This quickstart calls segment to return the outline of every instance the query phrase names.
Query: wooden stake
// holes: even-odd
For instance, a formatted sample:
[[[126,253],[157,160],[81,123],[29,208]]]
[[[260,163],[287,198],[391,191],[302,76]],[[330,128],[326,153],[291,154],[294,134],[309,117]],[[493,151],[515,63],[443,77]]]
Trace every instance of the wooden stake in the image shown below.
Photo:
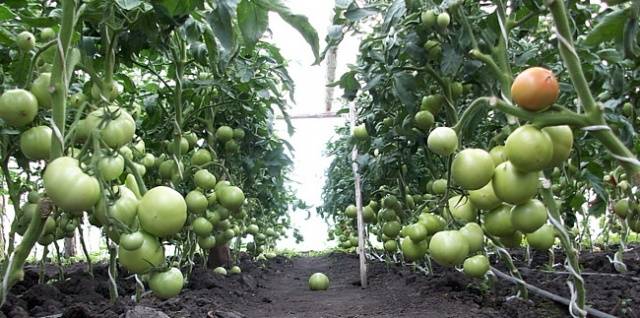
[[[358,170],[357,158],[358,154],[357,146],[354,146],[352,152],[352,168],[354,176],[355,190],[355,198],[357,210],[357,219],[358,241],[358,250],[360,265],[360,272],[361,288],[367,288],[367,275],[365,251],[365,231],[362,208],[361,180]],[[350,103],[350,108],[351,130],[353,131],[356,125],[356,112],[354,103]]]

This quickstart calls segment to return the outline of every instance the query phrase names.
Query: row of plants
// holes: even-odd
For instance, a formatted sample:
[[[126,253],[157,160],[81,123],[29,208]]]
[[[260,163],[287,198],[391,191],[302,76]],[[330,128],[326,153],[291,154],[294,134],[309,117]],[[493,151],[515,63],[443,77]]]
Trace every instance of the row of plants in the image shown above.
[[[242,247],[257,257],[271,256],[275,241],[290,228],[289,209],[304,204],[296,199],[284,176],[291,170],[290,146],[273,132],[276,108],[287,118],[287,99],[295,87],[286,70],[287,63],[275,45],[262,39],[269,26],[269,12],[279,15],[306,39],[314,54],[318,58],[318,36],[305,17],[291,12],[281,0],[151,1],[128,0],[92,1],[7,1],[0,5],[0,57],[2,61],[0,109],[0,158],[3,183],[15,214],[2,260],[1,306],[11,289],[24,276],[23,265],[36,243],[44,247],[43,262],[51,245],[59,252],[59,240],[79,235],[90,273],[92,264],[81,229],[91,226],[101,228],[108,251],[111,300],[117,299],[116,277],[124,272],[137,275],[139,297],[146,282],[157,297],[166,298],[178,295],[199,259],[220,266],[231,266],[229,246],[237,253]]]
[[[617,271],[626,271],[623,256],[630,231],[640,232],[640,210],[636,191],[640,178],[638,126],[638,3],[634,1],[607,1],[601,4],[587,4],[576,1],[535,1],[396,0],[392,1],[337,1],[333,26],[327,38],[328,46],[338,46],[344,37],[354,33],[362,36],[358,61],[333,84],[343,89],[345,102],[356,104],[358,125],[352,129],[348,126],[337,128],[338,137],[328,145],[328,153],[336,157],[329,168],[323,194],[324,204],[317,211],[334,225],[329,234],[343,249],[357,246],[357,217],[351,151],[356,146],[363,200],[362,217],[370,235],[382,243],[388,258],[400,252],[404,260],[430,269],[431,259],[443,266],[460,266],[470,277],[485,278],[490,270],[489,255],[496,254],[519,282],[523,281],[506,248],[549,250],[551,257],[558,246],[565,254],[571,298],[569,313],[573,316],[587,316],[586,292],[578,260],[581,250],[595,248],[592,239],[599,236],[607,249],[613,235],[620,241],[612,260]],[[527,290],[522,282],[517,295],[527,299]],[[591,233],[593,220],[599,220],[599,233]]]

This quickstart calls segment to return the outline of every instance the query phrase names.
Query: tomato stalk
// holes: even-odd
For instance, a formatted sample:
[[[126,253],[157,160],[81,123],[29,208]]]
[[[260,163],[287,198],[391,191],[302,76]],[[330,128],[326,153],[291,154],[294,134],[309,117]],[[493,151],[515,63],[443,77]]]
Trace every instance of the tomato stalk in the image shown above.
[[[575,50],[571,29],[566,8],[563,1],[555,0],[550,0],[545,3],[550,8],[557,31],[559,53],[565,64],[573,85],[589,119],[589,123],[592,128],[587,130],[593,134],[612,154],[621,164],[626,171],[631,181],[636,185],[640,185],[640,163],[637,158],[619,139],[611,130],[604,119],[602,106],[598,105],[592,94],[582,68],[580,59]]]
[[[56,258],[58,265],[58,277],[59,281],[64,281],[64,265],[62,261],[59,244],[58,245],[57,240],[54,240],[53,242],[56,254]]]
[[[48,247],[48,245],[44,245],[43,248],[42,254],[39,266],[39,274],[38,283],[43,285],[46,281],[45,273],[46,259],[49,252]]]
[[[84,254],[87,265],[87,271],[91,277],[94,277],[92,261],[89,253],[87,248],[83,233],[82,227],[84,223],[82,219],[78,225],[77,229],[83,253]]]
[[[569,310],[572,316],[578,316],[582,317],[586,316],[585,306],[586,304],[586,291],[583,278],[581,272],[578,253],[574,243],[567,231],[560,213],[558,205],[553,196],[548,179],[545,179],[541,191],[544,203],[548,210],[549,220],[556,230],[562,246],[566,254],[565,266],[571,274],[572,285],[570,284],[571,293],[575,296],[575,301],[570,304]],[[541,177],[545,176],[541,172]]]
[[[109,263],[108,272],[109,282],[109,286],[110,302],[115,303],[118,297],[117,282],[116,282],[118,274],[117,265],[117,251],[115,243],[107,239],[107,243],[109,254]]]

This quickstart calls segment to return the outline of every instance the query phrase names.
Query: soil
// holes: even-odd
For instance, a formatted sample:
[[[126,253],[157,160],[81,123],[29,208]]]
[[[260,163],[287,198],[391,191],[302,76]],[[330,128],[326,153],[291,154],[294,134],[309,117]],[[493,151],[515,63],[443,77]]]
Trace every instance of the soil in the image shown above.
[[[137,305],[132,298],[135,288],[134,278],[121,275],[118,280],[119,298],[114,304],[110,304],[106,265],[99,265],[94,268],[95,279],[86,273],[84,264],[76,264],[67,268],[64,281],[56,281],[57,269],[52,266],[46,268],[47,284],[38,284],[38,269],[34,267],[25,268],[25,279],[13,288],[0,314],[9,317],[161,317],[162,313],[170,317],[206,317],[217,318],[262,317],[569,317],[565,306],[531,294],[528,301],[513,297],[516,292],[515,286],[504,280],[495,279],[484,282],[467,278],[462,273],[434,265],[434,274],[426,275],[409,267],[375,261],[369,261],[368,273],[369,287],[363,290],[359,285],[358,258],[352,254],[336,253],[322,256],[278,257],[267,262],[253,263],[245,256],[239,259],[243,274],[224,276],[214,274],[212,270],[195,268],[192,278],[180,295],[168,300],[160,300],[148,292]],[[625,262],[630,270],[624,274],[618,274],[606,257],[612,253],[584,253],[581,258],[584,273],[601,273],[597,275],[585,275],[589,305],[601,311],[620,317],[640,317],[640,247],[625,254]],[[526,281],[531,284],[565,297],[569,297],[563,266],[556,266],[556,273],[544,273],[547,253],[533,253],[530,267],[525,267],[522,254],[515,250],[512,254]],[[331,285],[328,291],[309,291],[307,283],[308,277],[315,272],[323,272],[331,278]],[[556,262],[563,262],[561,255],[556,255]]]

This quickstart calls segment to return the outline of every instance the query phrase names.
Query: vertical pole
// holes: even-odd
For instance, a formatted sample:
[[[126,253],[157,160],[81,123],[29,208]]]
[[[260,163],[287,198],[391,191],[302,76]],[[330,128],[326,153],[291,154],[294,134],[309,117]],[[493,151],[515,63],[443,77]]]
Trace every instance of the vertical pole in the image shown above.
[[[336,46],[329,49],[327,53],[326,59],[327,67],[327,84],[330,84],[334,82],[336,77],[337,63],[337,46]],[[325,93],[326,94],[325,99],[325,111],[330,112],[332,108],[333,101],[335,89],[335,87],[327,85]]]
[[[361,288],[367,288],[367,275],[365,251],[365,232],[362,208],[361,182],[358,170],[358,165],[356,161],[358,154],[357,146],[354,146],[352,152],[352,168],[354,176],[355,190],[355,198],[357,210],[357,219],[358,241],[358,250],[360,265],[360,272]],[[350,103],[350,112],[351,130],[353,131],[356,125],[356,111],[354,103]]]

